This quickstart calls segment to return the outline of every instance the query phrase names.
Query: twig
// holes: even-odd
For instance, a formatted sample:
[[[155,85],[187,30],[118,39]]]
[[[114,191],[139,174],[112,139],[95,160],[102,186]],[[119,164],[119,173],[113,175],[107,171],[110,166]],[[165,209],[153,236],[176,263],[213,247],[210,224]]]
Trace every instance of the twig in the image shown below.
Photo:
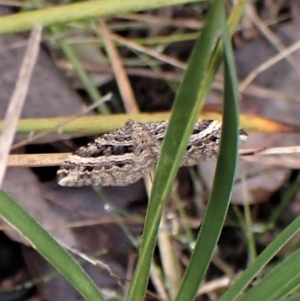
[[[283,155],[290,154],[300,154],[300,146],[297,146],[293,147],[276,147],[272,148],[254,149],[250,149],[240,150],[239,155],[241,156],[245,156],[264,155],[280,155],[285,154]]]
[[[138,14],[129,14],[117,16],[118,18],[128,20],[132,20],[146,23],[150,23],[151,26],[167,26],[178,27],[187,28],[191,29],[198,30],[203,26],[203,22],[193,19],[189,18],[175,19],[160,17],[159,17],[152,15],[137,13]]]
[[[34,27],[32,31],[29,39],[28,44],[22,64],[19,74],[17,82],[5,116],[4,124],[2,133],[0,137],[0,186],[2,186],[2,184],[6,168],[6,164],[8,157],[9,151],[13,141],[14,136],[21,113],[25,100],[28,90],[30,81],[35,64],[38,56],[42,30],[40,25]]]
[[[100,30],[105,46],[115,77],[117,81],[120,92],[122,96],[125,108],[127,113],[134,114],[140,112],[131,86],[118,51],[113,42],[111,36],[111,32],[106,24],[105,20],[99,19],[99,26]]]
[[[121,44],[138,51],[144,53],[148,55],[178,68],[185,70],[186,68],[186,63],[184,63],[179,60],[170,57],[170,56],[160,53],[160,52],[148,47],[143,46],[135,42],[112,33],[111,38],[115,41]]]
[[[256,68],[240,83],[239,88],[239,92],[243,92],[244,89],[261,73],[284,58],[286,57],[300,48],[300,41],[297,41],[297,42],[290,46],[280,53],[272,57]]]
[[[278,51],[278,52],[282,52],[285,51],[286,47],[284,46],[280,40],[270,29],[259,17],[256,12],[253,4],[249,4],[246,11],[247,14],[255,25],[261,32],[273,45]],[[290,53],[286,58],[286,59],[290,64],[298,73],[298,75],[300,71],[300,67],[298,62]]]
[[[7,165],[13,167],[35,167],[54,166],[58,166],[62,164],[71,154],[72,153],[56,153],[54,154],[33,154],[15,155],[11,155],[9,156]]]
[[[10,155],[8,159],[8,166],[19,167],[33,167],[54,166],[58,166],[62,164],[64,160],[66,160],[71,153],[58,153],[54,154],[32,154],[14,155]],[[271,155],[300,154],[300,145],[295,147],[278,147],[274,148],[254,149],[243,149],[239,151],[239,156],[245,157],[246,156]]]

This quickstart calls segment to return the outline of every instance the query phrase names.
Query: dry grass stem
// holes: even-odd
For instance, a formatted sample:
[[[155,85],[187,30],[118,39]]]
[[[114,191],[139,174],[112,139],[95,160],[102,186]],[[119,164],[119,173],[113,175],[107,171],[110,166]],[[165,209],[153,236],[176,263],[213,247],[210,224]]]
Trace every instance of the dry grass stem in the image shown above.
[[[34,167],[55,166],[59,166],[72,154],[70,153],[56,153],[54,154],[38,154],[10,155],[8,159],[7,165],[13,167]]]
[[[41,26],[35,26],[32,31],[29,39],[27,48],[24,57],[15,88],[12,96],[9,103],[7,111],[5,116],[3,128],[0,138],[0,186],[2,186],[2,184],[6,168],[6,165],[9,154],[10,148],[12,144],[14,136],[21,113],[25,100],[28,90],[30,81],[36,61],[38,56],[40,43],[42,34],[42,30]]]
[[[7,165],[13,167],[33,167],[54,166],[58,166],[62,164],[64,160],[66,160],[72,153],[56,153],[54,154],[34,154],[12,155],[9,156]],[[243,149],[239,151],[239,156],[248,156],[271,155],[279,155],[296,154],[300,154],[300,145],[295,147],[279,147],[275,148],[253,149]],[[150,178],[148,185],[151,192],[152,185]]]
[[[198,30],[202,27],[203,24],[204,23],[198,20],[188,19],[179,19],[181,18],[175,19],[168,19],[156,16],[143,14],[128,14],[123,16],[122,15],[118,16],[118,18],[128,20],[138,21],[153,24],[156,26],[173,26],[177,28],[186,28]]]
[[[11,149],[15,149],[38,139],[45,136],[46,135],[55,132],[59,132],[61,127],[84,115],[85,115],[93,110],[105,102],[111,99],[112,95],[113,94],[109,93],[94,103],[84,109],[79,113],[66,119],[65,121],[54,127],[48,130],[38,134],[31,135],[25,139],[15,144],[11,147]]]
[[[248,149],[240,150],[239,155],[241,156],[245,156],[264,155],[277,155],[296,154],[300,154],[300,146],[296,146],[292,147],[276,147],[272,148],[254,149]]]
[[[241,92],[246,95],[261,97],[265,99],[269,99],[273,100],[274,98],[287,101],[294,102],[299,102],[299,99],[290,95],[288,95],[279,91],[254,84],[250,84]],[[177,83],[181,81],[182,75],[180,72],[170,71],[172,72],[164,71],[159,71],[150,70],[146,68],[131,68],[129,67],[124,69],[128,75],[141,76],[139,77],[151,78],[168,81],[176,82]],[[89,63],[83,63],[83,65],[87,71],[101,73],[112,73],[112,68],[107,64],[97,65]],[[221,76],[217,75],[216,79],[213,83],[213,88],[219,91],[223,91],[223,79]]]
[[[189,18],[185,19],[168,19],[152,15],[140,14],[129,14],[125,15],[121,15],[117,17],[119,18],[127,20],[141,21],[139,22],[149,23],[153,26],[171,26],[179,28],[187,28],[191,29],[198,30],[202,27],[203,23],[203,22]]]
[[[176,82],[180,82],[182,75],[178,72],[169,71],[171,72],[165,71],[156,71],[145,68],[141,68],[141,67],[136,68],[132,67],[132,68],[129,67],[124,69],[128,75],[140,76],[142,77],[158,79],[163,80]],[[106,73],[110,74],[112,73],[112,69],[110,66],[106,65],[96,65],[89,63],[83,63],[83,67],[84,66],[86,70],[93,72],[102,73],[106,74]]]
[[[279,91],[274,90],[274,89],[261,86],[254,84],[249,84],[243,92],[243,94],[249,95],[271,100],[277,99],[292,102],[298,103],[300,102],[299,98],[291,95],[288,95]]]
[[[101,19],[99,21],[99,27],[105,46],[108,55],[113,71],[115,77],[124,103],[125,108],[127,113],[134,114],[140,112],[131,86],[120,56],[117,49],[114,44],[111,38],[111,34],[109,29],[106,24],[105,20]]]
[[[271,88],[269,88],[254,84],[249,84],[243,91],[239,91],[244,95],[248,95],[250,96],[259,97],[265,99],[274,100],[274,98],[277,99],[286,101],[299,103],[300,102],[299,98],[289,95],[286,94]],[[215,90],[222,91],[223,91],[224,83],[223,77],[217,74],[215,81],[214,81],[212,86]],[[175,75],[173,75],[174,80],[176,80],[175,73]],[[177,77],[180,81],[180,77],[178,74]]]
[[[169,299],[168,294],[165,286],[164,281],[162,278],[162,276],[159,270],[155,265],[151,265],[150,272],[150,277],[154,287],[157,295],[155,297],[152,293],[148,292],[148,293],[151,297],[152,294],[154,298],[154,300],[169,301],[170,301],[170,297]]]
[[[279,52],[281,52],[285,51],[286,47],[283,45],[279,39],[259,17],[256,12],[254,5],[249,3],[249,4],[246,11],[247,15],[255,25],[260,31],[273,45]],[[298,61],[291,55],[287,55],[286,59],[294,69],[295,69],[298,74],[300,73],[300,67]]]
[[[141,45],[122,37],[116,34],[111,34],[111,38],[117,42],[126,46],[133,49],[146,54],[157,59],[176,67],[180,68],[181,69],[186,69],[186,64],[176,59],[172,58],[157,51],[148,47],[142,46]]]
[[[299,102],[299,98],[287,94],[274,89],[261,86],[254,84],[250,84],[241,92],[246,95],[261,97],[261,98],[273,100],[274,98],[287,101],[294,102]],[[146,68],[131,68],[129,67],[124,69],[128,75],[141,76],[139,77],[151,78],[168,81],[176,82],[177,83],[181,81],[182,75],[180,72],[170,71],[172,72],[164,71],[158,71],[150,70]],[[83,65],[87,71],[106,74],[107,73],[112,74],[112,68],[107,64],[96,65],[89,63],[83,63]],[[223,91],[223,79],[221,75],[217,75],[212,87],[216,90]]]
[[[111,276],[119,279],[123,279],[122,277],[111,270],[111,269],[108,265],[103,262],[88,255],[66,244],[59,240],[57,240],[62,246],[70,252],[77,255],[78,256],[86,261],[107,271],[110,275]],[[103,254],[107,253],[105,249],[103,252]]]
[[[290,54],[296,51],[300,48],[300,41],[297,41],[297,42],[290,46],[280,53],[272,57],[256,68],[240,83],[239,88],[239,92],[243,92],[246,87],[261,73],[270,67],[289,55]]]
[[[263,161],[261,156],[243,156],[242,159],[249,162],[256,163],[263,163],[264,165],[268,165],[282,168],[282,167],[290,169],[300,169],[300,162],[299,158],[295,157],[291,157],[291,155],[280,155],[279,157],[274,155],[269,155],[271,156],[265,157],[264,156]]]
[[[201,295],[213,292],[218,289],[227,288],[230,284],[232,280],[228,277],[225,276],[216,280],[210,281],[212,282],[204,283],[205,284],[201,285],[201,289],[198,292],[198,296]]]
[[[175,250],[174,245],[172,242],[172,237],[168,230],[168,225],[166,217],[166,210],[164,210],[160,224],[158,239],[158,244],[164,277],[164,281],[168,289],[171,300],[175,300],[177,292],[178,287],[180,286],[181,278],[181,274],[179,271],[180,269],[178,263],[178,258],[177,258],[179,250]]]

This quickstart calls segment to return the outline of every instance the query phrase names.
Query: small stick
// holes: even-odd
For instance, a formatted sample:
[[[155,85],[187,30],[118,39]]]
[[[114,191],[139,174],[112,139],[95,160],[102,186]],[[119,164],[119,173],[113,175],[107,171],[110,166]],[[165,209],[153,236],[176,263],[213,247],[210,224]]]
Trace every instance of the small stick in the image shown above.
[[[36,61],[38,56],[42,30],[41,26],[35,26],[32,31],[29,39],[28,44],[22,64],[18,77],[18,79],[6,113],[4,121],[3,130],[0,137],[0,186],[2,186],[3,179],[5,172],[6,168],[6,164],[11,146],[17,126],[25,100],[29,86],[30,81]]]
[[[53,154],[30,154],[14,155],[10,155],[8,159],[8,166],[13,167],[34,167],[55,166],[59,166],[72,154],[70,153],[57,153]]]
[[[56,153],[54,154],[26,154],[10,155],[8,159],[8,166],[13,167],[32,167],[55,166],[60,166],[72,153]],[[300,154],[300,146],[296,147],[278,147],[274,148],[252,149],[243,149],[239,151],[239,156],[245,157],[246,156],[269,155],[273,155],[296,154]]]
[[[240,156],[245,156],[264,155],[278,155],[285,154],[283,155],[290,154],[300,154],[300,146],[297,146],[293,147],[276,147],[272,148],[254,149],[248,149],[240,150],[239,153]]]
[[[115,77],[122,97],[125,108],[127,113],[131,114],[135,114],[139,113],[139,109],[135,98],[134,93],[124,67],[118,51],[114,43],[111,38],[111,33],[104,19],[99,19],[99,27],[104,43],[113,71]]]

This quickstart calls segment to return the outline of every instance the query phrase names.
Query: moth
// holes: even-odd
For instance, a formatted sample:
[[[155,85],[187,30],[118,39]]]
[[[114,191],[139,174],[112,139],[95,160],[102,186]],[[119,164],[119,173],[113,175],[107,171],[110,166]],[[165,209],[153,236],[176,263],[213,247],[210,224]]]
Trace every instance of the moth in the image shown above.
[[[91,185],[114,186],[125,186],[136,182],[147,174],[151,172],[157,163],[161,147],[168,125],[168,121],[150,122],[145,124],[129,119],[123,128],[105,134],[86,146],[80,148],[65,161],[59,169],[57,173],[59,185],[66,186],[77,187]],[[201,120],[196,123],[180,166],[192,166],[197,164],[218,153],[222,126],[221,122],[210,120]],[[247,136],[246,132],[240,128],[239,133],[239,141],[242,142],[246,140]]]

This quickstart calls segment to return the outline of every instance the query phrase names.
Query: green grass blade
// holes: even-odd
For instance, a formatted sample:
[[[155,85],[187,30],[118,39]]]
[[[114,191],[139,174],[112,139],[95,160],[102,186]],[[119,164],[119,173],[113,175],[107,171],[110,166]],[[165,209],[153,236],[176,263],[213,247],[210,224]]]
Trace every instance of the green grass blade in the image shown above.
[[[76,54],[72,46],[65,42],[63,38],[60,38],[56,40],[57,45],[61,48],[64,53],[66,57],[70,62],[72,64],[73,68],[86,91],[89,96],[94,103],[98,102],[102,98],[100,93],[97,87],[93,83]],[[108,106],[104,103],[97,105],[97,109],[99,113],[107,115],[110,113]],[[49,29],[52,33],[58,35],[60,34],[60,30],[58,26],[51,26]]]
[[[298,294],[293,296],[281,298],[275,301],[299,301],[300,299],[300,294]]]
[[[201,92],[202,85],[210,60],[212,52],[214,48],[214,44],[218,36],[219,18],[220,3],[212,6],[208,14],[201,36],[197,40],[186,71],[184,79],[177,96],[172,113],[168,130],[165,137],[156,172],[153,188],[147,213],[139,259],[130,290],[127,299],[131,301],[138,300],[142,300],[145,293],[150,266],[162,211],[178,169],[197,115],[201,106],[206,96],[202,94],[202,98],[198,97]]]
[[[291,292],[299,288],[300,284],[300,275],[299,271],[300,263],[300,250],[298,250],[279,264],[267,275],[255,286],[244,295],[239,301],[253,301],[251,300],[262,301],[276,300],[279,298],[285,297]]]
[[[297,177],[295,180],[287,190],[282,197],[279,204],[273,211],[271,215],[266,223],[268,225],[275,225],[275,224],[277,221],[282,215],[286,209],[288,205],[291,201],[293,196],[296,194],[300,187],[300,176],[299,173]]]
[[[300,217],[298,217],[282,232],[278,236],[256,259],[251,266],[248,267],[243,273],[235,282],[225,293],[220,299],[219,301],[232,301],[237,299],[237,298],[247,286],[262,270],[265,266],[276,254],[286,243],[300,231]]]
[[[196,2],[196,0],[154,0],[150,1],[130,0],[122,1],[122,3],[118,0],[98,0],[94,1],[85,1],[48,8],[32,11],[19,13],[6,16],[0,18],[0,35],[25,31],[31,29],[34,25],[38,24],[45,26],[53,25],[85,19],[91,18],[95,18],[103,16],[108,16],[140,11],[157,8],[165,6]]]
[[[211,258],[222,228],[226,215],[229,203],[235,175],[236,163],[238,148],[238,110],[237,81],[235,73],[235,67],[229,34],[226,22],[224,8],[220,15],[221,22],[220,27],[223,28],[224,60],[225,64],[224,75],[225,80],[224,95],[223,125],[220,149],[213,186],[203,222],[196,243],[195,248],[177,296],[176,300],[194,300]]]
[[[23,235],[45,259],[49,261],[74,287],[86,300],[95,301],[95,300],[106,301],[103,297],[96,286],[80,266],[57,242],[50,234],[46,231],[25,211],[7,194],[2,190],[0,190],[0,213],[3,218]]]

